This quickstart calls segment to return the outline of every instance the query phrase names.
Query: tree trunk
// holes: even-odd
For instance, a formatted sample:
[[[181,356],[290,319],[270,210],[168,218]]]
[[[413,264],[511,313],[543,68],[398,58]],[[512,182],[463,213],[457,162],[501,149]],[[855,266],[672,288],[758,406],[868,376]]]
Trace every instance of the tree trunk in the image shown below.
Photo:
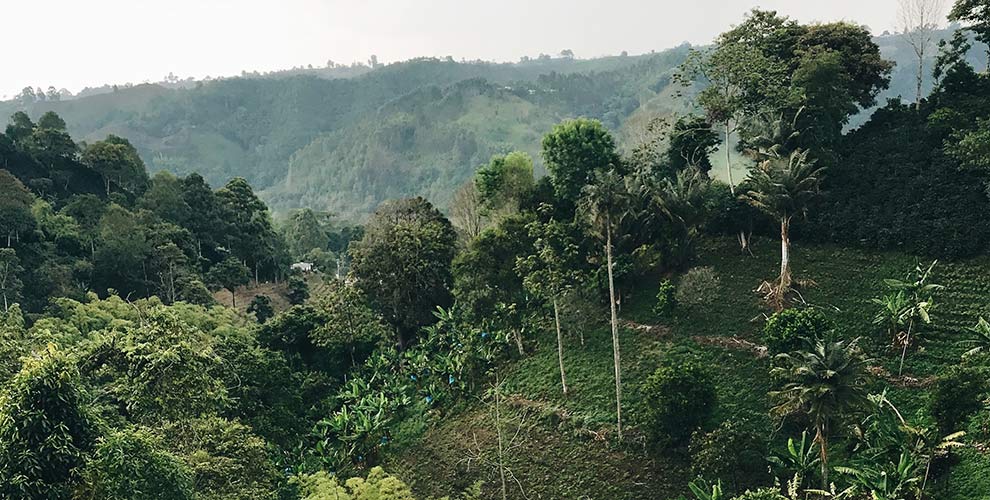
[[[622,440],[621,392],[620,344],[619,343],[614,285],[612,262],[611,225],[610,218],[606,216],[606,250],[611,318],[611,325],[613,346],[615,381],[617,421],[617,434],[620,441]]]
[[[724,124],[725,135],[725,139],[724,143],[727,174],[727,178],[731,194],[735,196],[735,192],[731,169],[730,148],[730,136],[731,138],[730,120],[727,119]]]
[[[916,78],[916,102],[915,106],[916,110],[920,110],[920,105],[922,98],[922,90],[924,75],[924,51],[921,51],[918,55],[919,59]]]
[[[505,447],[503,436],[500,407],[500,401],[501,381],[496,367],[496,383],[494,388],[495,408],[495,422],[497,438],[498,452],[498,466],[500,479],[501,493],[502,500],[507,500],[507,483],[505,471],[504,449]]]
[[[822,479],[822,490],[827,491],[829,483],[828,480],[829,471],[828,466],[827,443],[826,430],[824,423],[820,423],[816,425],[817,435],[815,440],[818,440],[820,447],[820,456]]]
[[[790,219],[787,215],[781,218],[781,259],[779,287],[777,291],[778,307],[782,308],[785,296],[790,287],[792,280],[789,253],[790,242],[789,237],[789,227]]]
[[[557,337],[558,357],[562,388],[562,392],[566,396],[568,393],[564,364],[563,349],[563,343],[560,322],[558,300],[554,296],[553,303]]]
[[[902,353],[899,364],[898,377],[902,374],[904,362],[906,357],[906,352],[909,346],[912,332],[914,319],[912,318],[909,322],[909,324],[903,344],[902,349]]]
[[[4,308],[4,312],[5,314],[10,311],[9,310],[9,306],[6,292],[3,293]]]
[[[520,356],[524,356],[525,354],[523,339],[521,333],[519,329],[513,329],[513,335],[517,348],[518,352]]]
[[[230,289],[231,293],[232,303],[232,308],[236,308],[236,300],[235,295],[235,291],[232,287],[232,289]]]

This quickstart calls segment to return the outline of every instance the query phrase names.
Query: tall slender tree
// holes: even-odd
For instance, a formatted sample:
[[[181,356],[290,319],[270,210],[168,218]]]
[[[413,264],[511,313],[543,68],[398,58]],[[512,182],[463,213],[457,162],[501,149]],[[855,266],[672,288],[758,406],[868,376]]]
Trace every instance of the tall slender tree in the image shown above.
[[[553,307],[558,349],[558,360],[563,394],[568,395],[564,358],[563,338],[560,318],[561,298],[577,283],[577,267],[578,246],[572,234],[572,225],[560,222],[551,218],[548,222],[534,221],[526,226],[533,241],[533,254],[518,259],[517,268],[524,277],[523,282],[526,289],[550,301]]]
[[[618,332],[617,303],[615,291],[613,269],[613,230],[618,227],[628,201],[628,193],[623,177],[613,169],[604,172],[600,171],[595,174],[593,181],[583,189],[579,207],[580,211],[588,221],[594,234],[604,241],[609,290],[609,300],[614,364],[617,422],[617,433],[620,440],[622,439],[622,407],[621,358]]]
[[[912,49],[917,59],[916,78],[916,109],[920,109],[925,73],[924,69],[926,57],[935,43],[936,33],[944,17],[946,8],[944,0],[899,0],[898,22],[902,37]]]

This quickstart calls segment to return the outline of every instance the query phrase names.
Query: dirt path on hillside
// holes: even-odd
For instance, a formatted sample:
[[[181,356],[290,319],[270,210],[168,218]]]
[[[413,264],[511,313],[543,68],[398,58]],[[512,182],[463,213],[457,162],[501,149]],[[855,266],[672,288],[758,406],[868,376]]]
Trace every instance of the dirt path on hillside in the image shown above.
[[[731,350],[750,353],[758,358],[764,358],[768,356],[768,347],[734,336],[729,337],[719,336],[691,336],[692,340],[699,344],[718,347]],[[896,386],[906,388],[926,388],[932,386],[936,378],[932,376],[919,378],[908,375],[895,375],[882,366],[869,366],[867,369],[871,374]],[[620,323],[623,327],[662,338],[671,335],[670,328],[664,325],[649,325],[637,323],[629,320],[621,320]]]

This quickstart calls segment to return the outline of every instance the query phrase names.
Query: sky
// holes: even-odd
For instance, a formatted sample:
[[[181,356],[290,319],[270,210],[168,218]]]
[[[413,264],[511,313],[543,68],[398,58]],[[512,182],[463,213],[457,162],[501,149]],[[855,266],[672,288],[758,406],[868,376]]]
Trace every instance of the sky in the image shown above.
[[[580,58],[628,52],[633,55],[672,47],[684,42],[705,45],[755,7],[775,10],[804,22],[844,20],[871,27],[876,34],[895,29],[897,0],[486,0],[47,0],[42,4],[5,0],[0,3],[0,35],[19,50],[5,50],[0,67],[0,98],[11,97],[26,86],[66,88],[75,93],[87,86],[158,81],[171,72],[182,78],[237,75],[243,70],[261,72],[310,64],[322,67],[330,58],[338,63],[365,62],[372,53],[385,63],[426,56],[507,61],[570,49]]]

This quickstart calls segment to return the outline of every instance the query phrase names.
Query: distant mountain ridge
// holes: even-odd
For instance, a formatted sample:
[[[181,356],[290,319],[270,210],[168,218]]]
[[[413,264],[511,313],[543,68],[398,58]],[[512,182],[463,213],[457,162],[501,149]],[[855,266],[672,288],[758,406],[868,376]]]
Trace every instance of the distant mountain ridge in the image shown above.
[[[444,206],[455,189],[494,154],[523,149],[538,158],[540,138],[556,121],[583,115],[601,120],[622,139],[635,136],[635,130],[654,115],[691,112],[693,103],[672,84],[672,76],[691,48],[684,45],[652,54],[585,59],[558,58],[512,63],[456,62],[452,60],[420,59],[388,65],[346,78],[324,78],[331,73],[319,70],[290,70],[291,76],[251,76],[196,83],[192,88],[167,88],[151,83],[71,100],[25,103],[10,101],[0,103],[0,113],[7,116],[22,108],[35,118],[49,109],[62,115],[72,135],[91,142],[112,133],[131,139],[152,171],[167,170],[180,174],[198,171],[215,187],[236,176],[245,177],[277,212],[307,205],[359,219],[384,199],[424,194]],[[875,38],[885,56],[897,63],[889,90],[881,98],[914,95],[913,55],[897,35]],[[975,50],[973,63],[981,68],[983,51]]]

